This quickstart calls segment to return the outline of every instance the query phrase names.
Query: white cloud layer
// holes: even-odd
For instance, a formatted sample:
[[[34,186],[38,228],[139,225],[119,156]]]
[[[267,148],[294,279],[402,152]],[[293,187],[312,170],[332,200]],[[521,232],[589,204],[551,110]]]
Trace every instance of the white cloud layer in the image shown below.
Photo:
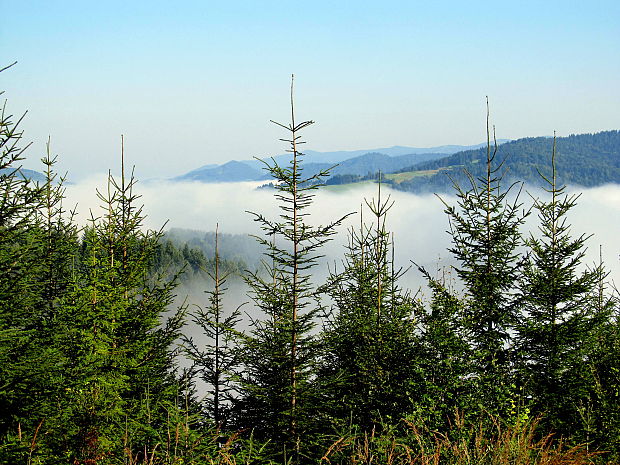
[[[279,213],[272,189],[256,189],[257,183],[224,183],[220,184],[176,183],[162,181],[136,184],[136,192],[142,196],[140,201],[144,203],[145,225],[153,229],[176,227],[210,231],[219,223],[221,231],[234,234],[259,233],[258,226],[247,211],[257,212],[274,219]],[[437,269],[438,263],[442,265],[451,263],[447,249],[450,244],[447,219],[441,201],[433,195],[416,195],[383,188],[382,196],[390,195],[395,204],[388,216],[387,227],[395,233],[397,263],[406,267],[412,260],[432,270]],[[572,236],[593,234],[589,240],[586,263],[591,264],[597,262],[601,245],[605,263],[610,272],[610,278],[620,285],[620,246],[617,239],[620,231],[620,185],[608,185],[584,190],[575,189],[571,192],[581,192],[578,204],[570,213],[568,220],[572,225]],[[319,190],[310,211],[309,221],[313,224],[324,224],[353,211],[359,212],[364,200],[377,195],[376,185],[361,185],[345,191]],[[105,190],[105,176],[97,176],[67,187],[67,205],[78,205],[78,221],[83,222],[89,217],[91,209],[96,217],[99,213],[96,188]],[[330,263],[340,262],[346,240],[346,228],[360,223],[359,215],[352,215],[341,228],[341,234],[324,249]],[[407,284],[416,287],[420,282],[417,270],[410,270]],[[527,229],[536,232],[535,211],[527,224]],[[364,220],[371,221],[368,209],[364,206]],[[533,196],[545,196],[543,191],[529,191]],[[526,204],[532,204],[529,196],[524,193],[522,198]],[[449,195],[443,197],[450,205],[456,200]]]

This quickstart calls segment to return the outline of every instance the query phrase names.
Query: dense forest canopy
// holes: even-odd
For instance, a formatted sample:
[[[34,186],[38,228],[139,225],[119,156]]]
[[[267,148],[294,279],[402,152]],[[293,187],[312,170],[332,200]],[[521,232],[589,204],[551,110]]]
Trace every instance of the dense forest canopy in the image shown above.
[[[428,161],[422,169],[460,165],[465,173],[453,178],[456,200],[443,205],[449,219],[454,273],[436,274],[418,266],[431,292],[423,298],[403,287],[395,258],[399,253],[385,219],[395,214],[392,201],[379,184],[375,198],[367,198],[355,227],[344,231],[341,217],[321,226],[311,225],[307,212],[329,171],[305,172],[300,134],[312,121],[278,123],[290,145],[290,164],[268,166],[280,215],[252,214],[262,232],[256,239],[263,252],[258,269],[240,261],[247,243],[240,238],[172,231],[166,235],[143,227],[144,215],[133,179],[124,168],[97,191],[102,208],[81,228],[63,204],[64,188],[55,172],[51,148],[43,159],[45,181],[35,182],[17,170],[26,152],[19,121],[4,106],[0,119],[0,462],[33,464],[388,463],[616,463],[620,458],[620,340],[618,291],[608,283],[604,262],[588,267],[582,262],[589,231],[571,231],[571,211],[580,199],[565,192],[569,159],[585,178],[616,175],[618,131],[558,139],[529,139],[456,155],[447,162]],[[348,236],[341,267],[320,283],[313,272],[327,243],[337,234]],[[228,278],[241,273],[250,289],[245,299],[257,315],[241,330],[242,309],[225,307]],[[200,306],[173,305],[182,272],[204,281],[205,298]],[[546,191],[530,201],[511,180],[522,175],[528,182],[533,174]],[[523,227],[528,216],[540,230],[530,233]],[[189,323],[202,334],[198,339],[187,330]]]

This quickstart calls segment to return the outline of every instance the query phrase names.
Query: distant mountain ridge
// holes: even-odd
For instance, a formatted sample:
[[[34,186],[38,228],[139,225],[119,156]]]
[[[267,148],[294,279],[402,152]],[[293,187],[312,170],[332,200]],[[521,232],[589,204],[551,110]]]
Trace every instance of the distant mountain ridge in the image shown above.
[[[385,149],[330,152],[307,151],[302,167],[304,178],[331,168],[330,178],[324,180],[328,184],[351,184],[362,181],[376,179],[380,170],[384,175],[382,180],[397,189],[410,192],[451,192],[454,181],[463,186],[469,185],[465,170],[475,177],[484,175],[486,155],[486,143],[473,146],[467,146],[468,150],[446,153],[464,146],[449,145],[427,149],[397,146]],[[589,134],[576,134],[556,139],[556,162],[558,183],[587,187],[610,183],[620,183],[620,131],[612,130]],[[554,138],[547,137],[531,137],[510,141],[498,141],[497,161],[502,164],[502,172],[505,182],[523,181],[531,185],[542,185],[541,173],[548,176]],[[219,165],[206,165],[171,180],[208,183],[255,181],[259,182],[271,180],[268,173],[263,169],[259,160],[247,161],[232,161]],[[40,183],[45,181],[45,176],[37,171],[21,168],[18,175]],[[282,165],[287,164],[290,153],[273,157]],[[0,171],[0,175],[12,174],[14,169],[6,168]],[[356,156],[341,159],[352,154]],[[437,150],[430,153],[424,150]],[[404,151],[412,153],[399,154]]]
[[[266,178],[264,173],[257,169],[245,163],[237,161],[231,161],[222,165],[211,167],[202,167],[173,179],[176,181],[198,181],[207,183],[222,182],[230,182],[253,181],[261,180]]]
[[[378,171],[387,172],[392,172],[413,164],[435,159],[464,150],[476,149],[486,144],[478,144],[469,146],[448,145],[426,148],[396,146],[378,149],[328,152],[319,152],[310,150],[304,151],[304,175],[310,175],[338,164],[332,171],[331,175],[353,174],[361,176]],[[205,165],[180,176],[173,178],[174,181],[196,181],[208,183],[221,182],[260,181],[268,179],[262,161],[255,160],[231,161],[221,165]],[[276,162],[282,165],[287,164],[290,159],[290,154],[284,154],[273,157]]]
[[[44,183],[47,181],[45,175],[37,171],[29,169],[23,168],[16,169],[10,168],[2,168],[0,171],[0,175],[11,175],[15,173],[24,179],[26,179],[40,183]]]
[[[371,153],[378,153],[392,157],[397,157],[405,155],[416,155],[433,153],[446,155],[455,153],[460,151],[474,149],[482,147],[487,143],[478,144],[465,146],[461,145],[447,145],[425,148],[401,146],[395,146],[384,148],[367,149],[344,151],[338,151],[322,152],[310,150],[304,150],[305,157],[305,163],[318,163],[335,164]],[[287,163],[290,158],[290,154],[283,154],[272,157],[280,164]],[[262,163],[258,160],[255,159],[242,161],[256,167],[262,168]],[[497,141],[503,143],[509,141],[506,139]],[[269,158],[264,159],[269,160]]]
[[[371,152],[349,159],[343,161],[335,165],[328,163],[304,163],[303,168],[305,176],[333,167],[330,171],[331,176],[346,175],[350,175],[363,176],[379,172],[387,173],[391,173],[411,165],[444,157],[444,153],[429,153],[409,154],[397,156],[391,156],[381,153]]]

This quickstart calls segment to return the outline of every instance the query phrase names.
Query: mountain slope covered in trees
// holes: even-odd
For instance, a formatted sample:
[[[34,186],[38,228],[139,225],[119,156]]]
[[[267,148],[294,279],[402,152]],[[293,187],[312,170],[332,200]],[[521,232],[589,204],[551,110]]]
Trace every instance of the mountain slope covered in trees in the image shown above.
[[[590,134],[581,134],[557,138],[556,143],[557,156],[558,182],[564,184],[589,187],[610,183],[620,183],[620,131],[614,130]],[[452,188],[452,180],[462,183],[467,181],[464,169],[477,178],[483,173],[486,148],[461,152],[439,159],[425,162],[400,170],[421,174],[399,182],[392,182],[395,188],[410,192],[444,192]],[[543,182],[539,173],[549,176],[548,158],[553,146],[553,138],[547,137],[518,139],[497,146],[497,160],[502,163],[501,169],[506,180],[521,180],[531,185],[542,186]]]
[[[468,148],[478,148],[480,144],[475,146],[464,146],[452,145],[442,146],[426,149],[398,146],[382,149],[333,152],[320,152],[308,151],[307,162],[303,165],[307,176],[334,167],[329,176],[343,174],[364,175],[379,171],[392,172],[417,163],[438,158]],[[221,165],[205,165],[173,179],[177,181],[196,181],[208,183],[215,182],[260,181],[269,178],[265,171],[265,165],[263,161],[255,159],[243,161],[231,161]],[[274,156],[275,161],[282,164],[287,164],[290,158],[288,154]]]

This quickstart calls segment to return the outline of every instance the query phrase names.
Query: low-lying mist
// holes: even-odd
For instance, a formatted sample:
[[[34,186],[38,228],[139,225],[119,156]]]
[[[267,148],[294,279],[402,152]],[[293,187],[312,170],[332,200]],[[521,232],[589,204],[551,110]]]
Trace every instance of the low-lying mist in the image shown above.
[[[134,191],[142,197],[138,201],[144,204],[144,226],[154,230],[177,228],[213,231],[217,223],[221,232],[232,234],[262,234],[251,212],[259,213],[276,220],[280,212],[272,189],[257,189],[257,182],[208,184],[196,183],[161,182],[137,183]],[[424,280],[412,261],[433,273],[449,271],[453,261],[448,250],[451,244],[448,221],[442,201],[435,195],[417,195],[393,190],[384,185],[381,191],[382,199],[389,197],[394,204],[387,217],[387,228],[394,233],[396,267],[410,268],[399,283],[413,293],[421,289],[424,297]],[[611,281],[620,284],[620,246],[617,239],[620,228],[620,185],[607,185],[589,189],[570,189],[568,193],[581,193],[577,205],[570,213],[568,220],[572,225],[572,236],[590,235],[584,266],[598,263],[600,249]],[[315,225],[332,222],[352,212],[356,212],[345,220],[333,240],[324,247],[318,266],[312,270],[315,284],[323,283],[329,271],[340,268],[347,241],[347,229],[360,226],[360,210],[366,223],[373,221],[365,202],[378,196],[377,185],[361,184],[345,190],[317,189],[314,204],[309,210],[308,222]],[[66,187],[67,206],[77,205],[77,222],[84,223],[92,216],[101,215],[100,202],[97,198],[96,189],[102,192],[106,189],[106,177],[102,175]],[[189,282],[178,289],[179,299],[187,297],[190,304],[206,304],[206,298],[203,292],[210,289],[212,282]],[[238,277],[231,277],[226,302],[229,309],[248,301],[245,286]],[[520,196],[525,210],[532,205],[532,197],[539,196],[544,199],[547,194],[541,189],[524,190]],[[534,210],[526,223],[525,233],[537,234],[537,218]],[[448,205],[456,204],[456,198],[450,194],[440,196]],[[243,307],[251,312],[251,304]]]
[[[135,191],[142,196],[138,201],[144,204],[145,226],[152,229],[182,228],[213,231],[217,222],[221,232],[232,234],[262,234],[251,212],[259,213],[276,220],[280,212],[272,189],[256,189],[260,182],[210,184],[161,182],[136,183]],[[407,267],[413,261],[431,271],[451,263],[448,249],[451,239],[447,232],[449,225],[441,200],[436,195],[417,195],[393,190],[383,185],[381,193],[383,200],[389,195],[394,204],[387,217],[387,228],[394,232],[397,265]],[[572,235],[576,237],[582,234],[591,235],[587,243],[586,265],[598,262],[600,245],[605,264],[610,273],[610,280],[620,283],[620,246],[617,239],[620,228],[620,185],[607,185],[601,187],[586,189],[569,189],[568,193],[581,193],[577,205],[569,214],[568,220],[572,225]],[[355,211],[340,227],[340,231],[323,250],[322,266],[315,269],[316,278],[319,282],[326,274],[327,264],[332,267],[341,261],[347,239],[347,228],[359,227],[361,210],[366,223],[373,220],[364,202],[378,196],[377,185],[361,184],[345,190],[318,189],[308,219],[311,224],[326,224]],[[92,213],[96,218],[101,212],[95,189],[102,191],[106,188],[106,176],[99,176],[66,187],[67,206],[77,205],[77,220],[83,224]],[[531,196],[545,198],[546,193],[538,189],[529,190],[525,187],[521,196],[524,209],[532,205]],[[403,283],[414,289],[422,284],[419,274],[413,267],[407,274]],[[537,220],[535,210],[527,222],[525,234],[537,234]],[[450,194],[440,196],[447,204],[456,204],[456,198]]]

